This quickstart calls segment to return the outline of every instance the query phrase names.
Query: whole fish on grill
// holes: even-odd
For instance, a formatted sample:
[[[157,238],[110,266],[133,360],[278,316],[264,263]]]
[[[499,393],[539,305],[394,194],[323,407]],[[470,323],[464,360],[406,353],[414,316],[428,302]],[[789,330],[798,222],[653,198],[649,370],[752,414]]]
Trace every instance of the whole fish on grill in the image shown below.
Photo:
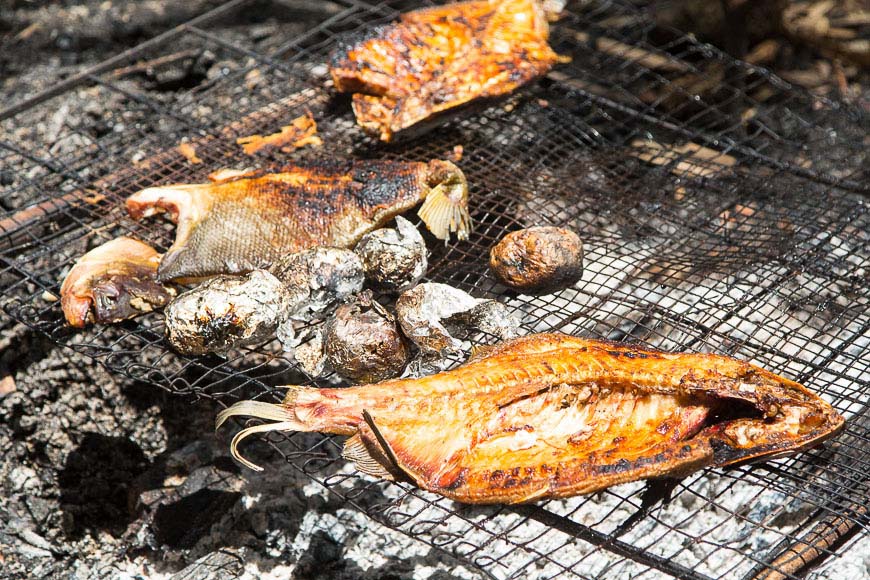
[[[83,327],[89,323],[105,324],[119,322],[165,306],[176,294],[175,288],[158,283],[156,277],[161,255],[147,244],[129,237],[120,237],[94,248],[79,258],[64,280],[61,286],[61,304],[67,322],[73,327]]]
[[[282,405],[244,400],[218,414],[217,427],[233,416],[253,416],[274,422],[245,428],[232,439],[232,454],[250,468],[261,469],[238,456],[238,442],[252,433],[268,431],[315,431],[349,436],[343,452],[363,472],[389,479],[400,479],[455,500],[470,503],[517,503],[593,492],[613,485],[645,478],[683,475],[706,466],[722,466],[794,452],[817,444],[840,431],[845,421],[829,404],[799,384],[748,363],[713,354],[677,354],[556,334],[541,334],[510,340],[475,356],[461,367],[424,378],[392,380],[371,385],[339,389],[291,387]]]
[[[384,141],[390,141],[395,133],[440,113],[477,99],[508,94],[524,84],[546,73],[560,59],[547,43],[549,29],[545,13],[537,0],[476,0],[417,10],[402,14],[398,23],[375,28],[361,36],[344,41],[332,55],[330,71],[337,91],[353,93],[353,110],[360,125]]]
[[[373,160],[344,160],[315,162],[247,172],[219,172],[210,183],[169,185],[148,188],[133,195],[127,200],[128,213],[135,219],[166,211],[178,225],[175,241],[163,258],[158,269],[158,280],[166,280],[245,272],[270,265],[283,256],[318,246],[353,247],[364,234],[381,226],[391,218],[423,202],[418,213],[435,237],[446,240],[452,232],[460,239],[467,239],[471,226],[468,210],[468,189],[465,177],[460,169],[448,161],[412,162]]]

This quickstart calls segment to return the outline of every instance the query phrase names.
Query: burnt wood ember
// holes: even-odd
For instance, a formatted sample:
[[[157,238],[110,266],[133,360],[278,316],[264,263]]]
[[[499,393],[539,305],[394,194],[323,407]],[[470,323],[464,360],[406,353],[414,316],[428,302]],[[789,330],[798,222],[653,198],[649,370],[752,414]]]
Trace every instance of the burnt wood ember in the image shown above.
[[[54,4],[13,0],[13,12],[1,10],[0,143],[0,439],[9,443],[0,464],[0,534],[4,574],[12,578],[62,576],[299,577],[465,579],[674,577],[692,579],[807,577],[812,580],[865,577],[870,479],[867,377],[870,373],[868,155],[869,124],[859,83],[867,74],[845,60],[834,64],[784,39],[758,46],[748,29],[750,66],[654,21],[655,15],[624,2],[572,2],[548,30],[553,53],[571,58],[497,102],[487,101],[457,117],[437,118],[434,130],[384,145],[357,127],[350,97],[337,93],[329,72],[330,56],[342,38],[369,34],[421,5],[408,1],[231,0],[175,6],[150,21],[116,23],[132,33],[89,40],[82,27],[161,3],[87,0]],[[275,339],[231,350],[225,355],[179,355],[167,343],[163,312],[151,312],[116,324],[69,328],[59,299],[62,278],[86,251],[125,235],[166,253],[176,232],[167,219],[130,220],[123,202],[140,190],[168,184],[205,183],[216,169],[251,170],[326,159],[404,162],[449,158],[466,176],[473,228],[467,240],[438,241],[412,212],[402,214],[425,239],[428,267],[420,283],[445,283],[518,320],[517,334],[552,332],[632,343],[636,348],[731,355],[808,386],[847,419],[841,435],[796,456],[745,466],[705,469],[670,484],[670,495],[630,482],[586,496],[519,506],[463,506],[416,488],[360,475],[341,456],[343,439],[320,435],[272,433],[250,439],[243,450],[265,473],[240,470],[226,454],[228,440],[212,434],[215,412],[240,400],[279,403],[289,384],[337,389],[348,382],[323,367],[322,323],[335,301],[324,287],[309,290],[322,309],[300,311],[292,327]],[[506,292],[487,268],[488,251],[509,232],[538,225],[572,229],[583,237],[584,273],[572,287],[537,296]],[[500,338],[490,311],[444,324],[456,350],[434,366],[447,371]],[[254,135],[272,136],[309,111],[324,145],[247,155],[236,140]],[[823,14],[836,34],[863,29],[835,7]],[[49,8],[75,13],[74,26],[62,31]],[[757,65],[786,66],[788,83]],[[171,27],[206,6],[217,6],[181,27]],[[395,295],[375,295],[392,312]],[[816,87],[810,95],[790,82]],[[362,285],[362,262],[352,279]]]

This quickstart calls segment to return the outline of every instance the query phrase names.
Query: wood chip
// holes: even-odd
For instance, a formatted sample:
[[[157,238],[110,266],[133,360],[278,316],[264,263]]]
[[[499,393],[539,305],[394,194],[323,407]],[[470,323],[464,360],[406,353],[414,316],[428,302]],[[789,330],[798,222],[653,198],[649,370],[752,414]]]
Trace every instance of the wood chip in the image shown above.
[[[657,166],[671,165],[670,172],[677,177],[709,177],[717,174],[726,168],[735,166],[737,162],[736,158],[718,151],[702,146],[693,142],[688,142],[681,145],[664,145],[652,140],[635,139],[630,146],[636,151],[631,151],[632,155],[641,160]]]
[[[463,158],[464,149],[462,145],[455,145],[452,150],[452,152],[449,157],[452,162],[458,163]]]
[[[12,393],[16,391],[16,385],[13,376],[8,375],[0,379],[0,397],[5,396]]]
[[[187,160],[190,164],[201,164],[202,160],[198,158],[196,154],[195,148],[191,143],[185,142],[179,145],[177,149]]]
[[[592,38],[588,33],[575,31],[574,36],[580,42],[591,45],[598,51],[630,61],[634,62],[644,67],[655,70],[685,72],[692,69],[689,65],[663,52],[655,52],[636,46],[630,45],[605,37],[598,37]]]
[[[38,22],[33,22],[15,35],[14,39],[18,41],[23,41],[29,39],[35,32],[41,28],[41,24]]]
[[[296,118],[288,125],[282,127],[280,132],[264,136],[260,135],[254,135],[237,138],[236,143],[242,146],[245,154],[250,155],[275,148],[279,148],[286,153],[307,145],[320,146],[323,141],[316,135],[317,126],[312,114],[309,112]]]
[[[744,60],[749,63],[755,65],[761,65],[773,62],[779,52],[781,45],[777,40],[767,39],[756,44],[749,53],[745,56]]]

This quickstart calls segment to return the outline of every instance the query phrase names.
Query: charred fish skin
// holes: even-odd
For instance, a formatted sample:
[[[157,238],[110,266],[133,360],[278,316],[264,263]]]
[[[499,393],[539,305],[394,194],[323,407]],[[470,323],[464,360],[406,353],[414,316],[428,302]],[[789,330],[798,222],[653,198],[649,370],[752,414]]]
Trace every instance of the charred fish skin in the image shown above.
[[[366,233],[383,225],[386,221],[424,201],[419,213],[436,236],[446,240],[453,231],[461,239],[466,238],[471,226],[468,214],[468,186],[460,168],[447,161],[415,162],[347,160],[311,163],[235,174],[206,184],[184,184],[152,187],[136,193],[127,200],[128,212],[135,220],[165,211],[178,225],[176,239],[162,260],[158,272],[159,281],[243,272],[259,268],[266,268],[283,256],[318,246],[351,247]]]
[[[129,237],[120,237],[95,248],[79,258],[64,280],[61,286],[61,304],[66,320],[71,326],[80,328],[89,323],[105,324],[116,323],[165,306],[175,295],[175,289],[157,282],[156,275],[161,255],[148,245]]]
[[[497,346],[453,370],[418,379],[402,379],[346,389],[291,388],[282,406],[243,401],[218,415],[218,426],[233,415],[251,415],[277,421],[272,425],[254,427],[236,434],[231,448],[236,456],[238,442],[252,431],[277,430],[315,431],[349,435],[346,452],[364,472],[406,478],[421,488],[464,503],[518,503],[590,493],[620,483],[646,478],[683,475],[706,466],[724,466],[798,451],[816,445],[840,431],[845,421],[832,406],[799,384],[747,363],[714,354],[676,354],[555,334],[543,334],[514,339]]]
[[[358,124],[387,143],[399,132],[477,99],[504,95],[546,73],[559,59],[547,43],[549,31],[545,12],[538,0],[477,0],[417,10],[402,14],[399,21],[343,40],[331,56],[330,71],[337,91],[353,93],[353,108]]]

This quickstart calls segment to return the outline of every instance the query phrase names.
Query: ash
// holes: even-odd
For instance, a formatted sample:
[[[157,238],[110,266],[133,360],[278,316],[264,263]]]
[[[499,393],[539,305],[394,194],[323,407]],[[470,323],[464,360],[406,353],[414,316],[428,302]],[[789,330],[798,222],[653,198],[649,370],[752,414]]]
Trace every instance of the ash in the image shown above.
[[[201,401],[192,405],[108,373],[92,359],[66,350],[51,349],[23,327],[3,319],[2,360],[16,358],[25,365],[14,373],[0,396],[0,437],[11,443],[1,467],[0,540],[4,578],[149,578],[160,579],[225,578],[305,578],[374,579],[388,576],[419,579],[480,578],[458,562],[402,534],[371,521],[290,464],[273,461],[262,475],[238,467],[227,457],[227,442],[212,435],[215,408]],[[45,351],[38,360],[28,360],[28,352]],[[335,473],[352,472],[350,465],[340,465]]]

